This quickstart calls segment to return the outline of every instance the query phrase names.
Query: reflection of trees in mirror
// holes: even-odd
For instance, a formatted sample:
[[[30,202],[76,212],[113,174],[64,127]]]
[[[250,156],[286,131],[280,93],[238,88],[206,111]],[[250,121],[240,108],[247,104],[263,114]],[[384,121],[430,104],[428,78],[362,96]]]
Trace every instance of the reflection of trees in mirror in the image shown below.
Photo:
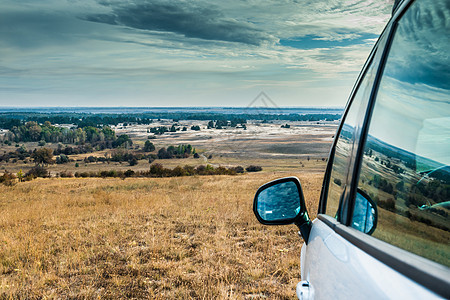
[[[269,221],[273,221],[285,219],[291,219],[296,217],[300,210],[300,200],[298,188],[295,182],[290,181],[273,185],[260,192],[257,201],[257,210],[262,219]]]

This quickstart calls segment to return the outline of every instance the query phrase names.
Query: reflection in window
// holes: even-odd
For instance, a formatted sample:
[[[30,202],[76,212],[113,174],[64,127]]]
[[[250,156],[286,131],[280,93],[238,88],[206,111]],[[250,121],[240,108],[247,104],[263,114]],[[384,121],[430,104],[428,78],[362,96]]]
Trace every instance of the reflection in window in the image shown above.
[[[326,214],[339,219],[338,210],[340,203],[349,174],[349,168],[354,148],[354,140],[358,133],[359,128],[355,128],[359,122],[364,116],[370,94],[373,81],[378,64],[372,63],[368,69],[354,97],[346,117],[338,138],[333,159],[333,164],[329,183],[326,210]]]
[[[450,57],[447,52],[450,47],[450,24],[445,17],[450,15],[450,10],[445,1],[428,0],[414,3],[399,22],[388,57],[378,93],[365,146],[359,181],[359,188],[368,194],[378,207],[378,224],[373,236],[410,251],[445,265],[450,266],[450,90]]]

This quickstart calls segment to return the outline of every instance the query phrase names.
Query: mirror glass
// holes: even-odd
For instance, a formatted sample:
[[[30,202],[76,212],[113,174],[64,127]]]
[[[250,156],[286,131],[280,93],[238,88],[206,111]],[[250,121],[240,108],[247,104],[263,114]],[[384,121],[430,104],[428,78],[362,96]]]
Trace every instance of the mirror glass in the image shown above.
[[[257,198],[257,211],[261,218],[266,221],[280,221],[295,218],[300,211],[300,197],[298,188],[295,182],[290,181],[284,182],[273,185],[260,192]]]
[[[356,196],[354,210],[352,220],[352,227],[356,229],[365,233],[371,234],[374,230],[376,225],[377,219],[377,212],[375,208],[375,204],[370,200],[368,196],[363,195],[359,190]]]

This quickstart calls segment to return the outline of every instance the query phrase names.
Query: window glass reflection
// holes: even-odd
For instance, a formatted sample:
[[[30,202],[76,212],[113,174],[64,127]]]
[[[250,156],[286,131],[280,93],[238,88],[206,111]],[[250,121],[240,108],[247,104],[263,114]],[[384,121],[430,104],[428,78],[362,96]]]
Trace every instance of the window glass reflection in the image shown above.
[[[450,267],[450,210],[450,57],[447,52],[450,47],[450,10],[445,1],[428,1],[414,2],[399,22],[389,54],[380,84],[365,146],[359,181],[359,188],[368,194],[378,206],[378,224],[373,236],[415,253],[444,264]]]
[[[328,192],[326,210],[326,214],[327,214],[338,219],[338,211],[340,203],[348,177],[350,164],[354,148],[355,136],[359,134],[356,127],[359,122],[364,116],[371,90],[375,74],[376,68],[375,64],[371,64],[366,73],[354,97],[346,117],[338,138],[333,159],[333,164],[328,187]]]

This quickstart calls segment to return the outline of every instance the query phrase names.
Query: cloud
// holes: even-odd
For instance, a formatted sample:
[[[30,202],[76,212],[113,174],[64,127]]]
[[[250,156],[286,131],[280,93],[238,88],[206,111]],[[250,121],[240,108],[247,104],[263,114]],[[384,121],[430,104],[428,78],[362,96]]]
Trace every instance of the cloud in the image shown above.
[[[52,98],[56,105],[70,99],[75,103],[93,105],[119,105],[125,99],[131,104],[152,106],[167,101],[176,105],[244,105],[262,90],[267,91],[281,105],[309,105],[308,100],[314,99],[316,105],[343,105],[354,81],[374,42],[371,38],[380,33],[389,14],[389,6],[383,1],[368,1],[365,5],[359,0],[349,2],[304,0],[298,2],[287,0],[268,1],[264,0],[176,0],[172,1],[152,0],[39,0],[24,0],[19,3],[15,0],[3,0],[0,15],[0,105],[6,105],[10,99],[24,99],[25,103],[47,105]],[[280,41],[292,41],[291,47],[283,45]],[[308,44],[297,43],[304,39]],[[30,101],[29,96],[39,100]]]
[[[176,1],[170,2],[157,2],[114,4],[104,4],[112,7],[112,12],[109,14],[94,14],[86,16],[85,19],[94,22],[116,25],[121,25],[136,29],[154,31],[171,32],[183,35],[189,38],[200,38],[200,39],[243,43],[253,45],[260,45],[266,43],[272,43],[276,42],[275,37],[257,28],[249,22],[233,18],[227,17],[219,10],[211,6],[202,6],[192,2]]]

